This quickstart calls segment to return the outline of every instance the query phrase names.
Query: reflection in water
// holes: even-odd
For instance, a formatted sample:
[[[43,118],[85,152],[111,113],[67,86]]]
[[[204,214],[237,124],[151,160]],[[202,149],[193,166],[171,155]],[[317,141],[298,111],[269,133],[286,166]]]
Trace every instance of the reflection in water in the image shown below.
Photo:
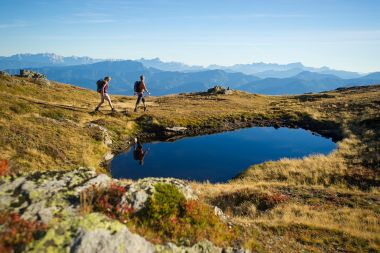
[[[135,160],[139,161],[139,165],[142,166],[143,166],[144,162],[144,158],[148,151],[148,150],[143,151],[143,147],[140,141],[137,141],[137,144],[135,141],[133,155],[134,160]]]

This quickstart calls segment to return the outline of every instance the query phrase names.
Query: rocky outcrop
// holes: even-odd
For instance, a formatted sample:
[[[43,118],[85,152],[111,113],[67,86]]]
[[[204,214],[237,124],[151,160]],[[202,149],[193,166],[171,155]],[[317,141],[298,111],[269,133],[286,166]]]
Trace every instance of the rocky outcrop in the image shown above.
[[[79,192],[94,184],[107,184],[112,179],[105,175],[97,175],[95,171],[83,168],[77,170],[69,172],[54,172],[36,173],[28,175],[16,177],[5,177],[0,180],[0,210],[5,210],[20,213],[23,218],[30,220],[40,220],[45,223],[49,223],[53,218],[60,216],[63,212],[66,215],[76,214],[79,203]]]
[[[20,77],[33,79],[33,82],[40,85],[50,85],[50,83],[46,76],[43,74],[29,70],[24,69],[20,69],[20,72],[18,76]]]
[[[148,252],[154,252],[154,245],[138,235],[131,233],[127,227],[121,224],[116,221],[112,221],[98,214],[90,214],[81,221],[78,229],[72,242],[70,252],[75,253],[100,252],[111,252],[115,253],[119,252],[132,253],[139,252],[143,253]]]
[[[47,79],[45,75],[40,73],[29,70],[23,69],[21,69],[20,72],[19,76],[21,77],[30,78],[35,78],[35,79],[39,78],[43,79]]]
[[[186,131],[187,129],[186,127],[182,127],[177,126],[173,127],[166,127],[165,130],[171,132],[178,133],[182,133]]]
[[[10,77],[11,76],[8,72],[2,71],[0,71],[0,77]]]
[[[217,85],[218,86],[215,86],[207,90],[207,93],[210,94],[221,94],[228,95],[233,94],[233,91],[228,88],[230,87],[225,88],[221,86]]]
[[[88,122],[86,126],[91,129],[93,130],[93,135],[96,140],[101,141],[107,146],[111,148],[113,143],[112,139],[107,128],[104,127],[99,125],[92,122]],[[111,152],[107,152],[103,157],[103,162],[106,167],[107,167],[110,162],[114,157],[114,154]]]
[[[197,199],[197,197],[194,193],[189,185],[184,182],[184,181],[172,178],[145,178],[126,186],[127,191],[123,199],[123,204],[127,204],[132,207],[136,212],[144,208],[145,204],[148,199],[155,191],[155,184],[162,183],[171,184],[175,186],[182,192],[186,199]]]
[[[94,185],[98,187],[105,187],[114,182],[125,186],[126,192],[121,201],[133,207],[135,211],[141,210],[150,196],[155,192],[155,184],[164,183],[175,185],[184,195],[188,199],[196,199],[197,197],[190,186],[184,181],[172,178],[146,178],[134,182],[114,180],[104,174],[98,174],[93,170],[85,168],[80,168],[69,172],[57,171],[41,172],[25,175],[0,177],[0,211],[16,212],[22,215],[22,218],[29,220],[39,220],[48,225],[48,230],[43,236],[26,247],[25,252],[73,252],[77,253],[92,252],[111,252],[115,253],[122,252],[139,252],[143,253],[158,252],[237,252],[232,249],[223,249],[216,247],[208,241],[202,241],[190,247],[186,246],[178,246],[174,244],[155,245],[138,235],[131,232],[126,225],[101,213],[81,214],[80,203],[80,193]],[[218,208],[215,212],[218,216],[222,216]]]
[[[92,122],[89,122],[87,125],[87,127],[94,130],[99,132],[98,140],[100,140],[104,142],[104,144],[110,147],[112,144],[112,140],[110,135],[108,129],[104,127],[99,125]]]

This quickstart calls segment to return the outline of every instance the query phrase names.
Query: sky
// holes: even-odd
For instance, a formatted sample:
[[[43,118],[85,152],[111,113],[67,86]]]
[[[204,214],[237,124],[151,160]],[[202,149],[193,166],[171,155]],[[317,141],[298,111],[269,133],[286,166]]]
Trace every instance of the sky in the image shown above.
[[[20,53],[39,53],[48,52],[66,56],[89,56],[95,58],[120,59],[159,58],[164,61],[179,61],[188,64],[206,66],[212,64],[224,65],[243,64],[257,62],[280,63],[301,62],[306,65],[316,67],[327,66],[337,69],[362,72],[380,71],[380,0],[374,0],[194,0],[34,0],[0,0],[0,55],[5,56]]]

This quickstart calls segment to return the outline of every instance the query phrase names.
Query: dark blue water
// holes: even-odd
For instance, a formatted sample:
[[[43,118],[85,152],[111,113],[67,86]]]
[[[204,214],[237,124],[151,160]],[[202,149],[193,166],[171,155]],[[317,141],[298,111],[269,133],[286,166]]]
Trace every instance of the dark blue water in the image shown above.
[[[257,127],[216,134],[186,138],[171,142],[158,142],[142,144],[140,148],[136,145],[126,152],[118,155],[112,160],[111,169],[113,178],[123,178],[138,179],[146,177],[170,177],[200,181],[224,182],[232,178],[252,165],[271,160],[277,160],[284,157],[293,158],[300,158],[312,154],[328,154],[337,146],[329,139],[314,135],[310,132],[302,129],[296,129],[264,127]]]

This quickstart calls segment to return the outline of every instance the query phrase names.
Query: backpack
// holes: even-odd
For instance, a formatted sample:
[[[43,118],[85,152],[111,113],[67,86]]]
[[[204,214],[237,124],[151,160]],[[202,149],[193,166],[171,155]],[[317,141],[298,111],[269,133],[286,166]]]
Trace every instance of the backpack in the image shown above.
[[[139,160],[139,151],[138,150],[134,150],[133,153],[133,159],[135,160]]]
[[[100,93],[101,93],[104,86],[104,81],[101,79],[96,82],[97,88],[97,92]]]
[[[134,92],[142,92],[142,86],[141,83],[142,85],[141,81],[136,81],[134,84]]]

